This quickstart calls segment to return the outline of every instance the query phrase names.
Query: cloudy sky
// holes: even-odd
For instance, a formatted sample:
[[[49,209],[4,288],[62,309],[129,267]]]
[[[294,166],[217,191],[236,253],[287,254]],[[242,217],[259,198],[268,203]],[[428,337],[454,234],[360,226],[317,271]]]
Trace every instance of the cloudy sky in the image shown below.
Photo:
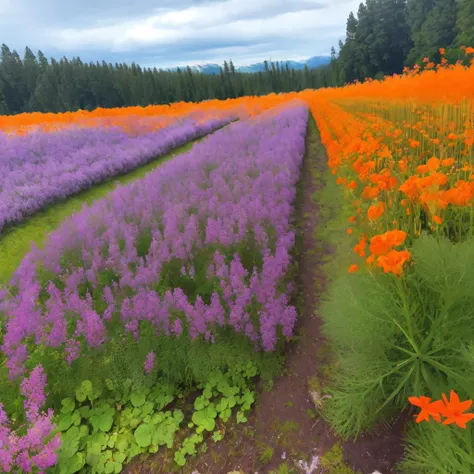
[[[222,63],[224,59],[232,59],[235,65],[247,65],[267,59],[278,60],[299,59],[322,55],[329,55],[331,47],[344,37],[346,20],[350,11],[356,11],[361,0],[0,0],[0,41],[22,54],[27,44],[35,53],[39,48],[49,57],[78,56],[87,61],[104,59],[109,62],[136,62],[143,66],[169,67],[188,64]]]

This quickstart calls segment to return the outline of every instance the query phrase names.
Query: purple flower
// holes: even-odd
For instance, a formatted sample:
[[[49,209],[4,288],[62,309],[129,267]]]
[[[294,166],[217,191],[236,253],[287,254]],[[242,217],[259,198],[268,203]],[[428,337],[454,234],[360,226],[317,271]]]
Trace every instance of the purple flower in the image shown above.
[[[147,374],[148,374],[155,368],[156,362],[156,356],[154,352],[151,352],[147,354],[146,359],[144,365],[144,369]]]
[[[117,188],[106,197],[68,218],[48,238],[41,249],[35,248],[27,254],[10,282],[11,296],[6,295],[1,310],[7,323],[2,349],[7,357],[7,365],[12,379],[21,376],[30,354],[26,351],[31,339],[62,352],[69,363],[81,356],[81,343],[85,352],[99,348],[110,339],[110,324],[121,324],[121,338],[127,331],[140,340],[140,321],[147,321],[160,334],[178,338],[182,333],[213,342],[216,328],[227,326],[251,339],[258,348],[268,351],[275,350],[279,329],[287,338],[293,334],[297,314],[285,292],[291,290],[284,281],[290,266],[295,237],[291,222],[304,149],[308,112],[305,105],[296,102],[252,118],[231,124],[195,145],[189,152],[177,156],[137,181]],[[210,294],[192,295],[172,283],[161,291],[163,269],[169,266],[211,289]],[[94,294],[101,294],[105,309],[99,311],[90,294],[79,293],[84,284],[94,289]],[[38,279],[39,267],[55,274],[60,285]],[[205,269],[199,257],[211,245],[218,247]],[[104,282],[103,275],[113,275],[113,282]],[[37,303],[46,296],[46,305]]]

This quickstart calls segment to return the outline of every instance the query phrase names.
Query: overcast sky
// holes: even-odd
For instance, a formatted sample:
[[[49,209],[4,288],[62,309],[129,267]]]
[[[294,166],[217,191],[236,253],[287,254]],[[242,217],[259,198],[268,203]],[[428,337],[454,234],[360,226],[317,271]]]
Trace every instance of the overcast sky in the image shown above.
[[[22,55],[27,44],[35,53],[39,48],[49,57],[78,56],[87,61],[104,59],[108,62],[135,62],[143,66],[169,67],[189,64],[222,63],[224,59],[232,59],[235,65],[247,65],[267,59],[278,60],[299,59],[322,55],[329,55],[331,47],[344,37],[347,15],[356,10],[361,0],[69,0],[0,0],[0,43],[5,43]]]

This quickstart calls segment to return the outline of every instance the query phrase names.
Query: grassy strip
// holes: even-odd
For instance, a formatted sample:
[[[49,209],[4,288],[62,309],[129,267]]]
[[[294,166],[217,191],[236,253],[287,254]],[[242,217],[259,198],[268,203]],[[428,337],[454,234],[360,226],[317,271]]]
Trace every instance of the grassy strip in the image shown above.
[[[141,178],[160,165],[177,155],[189,151],[195,143],[206,137],[201,137],[174,149],[173,151],[126,174],[117,176],[98,185],[92,187],[75,195],[51,205],[20,224],[7,228],[0,238],[0,285],[7,284],[26,253],[30,250],[32,241],[38,246],[42,245],[48,233],[56,229],[65,218],[80,210],[84,204],[90,205],[94,201],[102,198],[115,189],[118,183],[123,185]]]

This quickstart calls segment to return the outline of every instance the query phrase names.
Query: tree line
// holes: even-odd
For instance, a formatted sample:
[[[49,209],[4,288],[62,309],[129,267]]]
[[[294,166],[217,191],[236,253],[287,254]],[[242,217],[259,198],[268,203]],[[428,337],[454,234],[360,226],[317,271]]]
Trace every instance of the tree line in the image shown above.
[[[0,114],[15,114],[23,112],[63,112],[81,109],[90,110],[99,107],[118,107],[136,105],[163,104],[181,101],[196,101],[233,98],[248,95],[261,95],[340,85],[365,78],[377,78],[401,72],[405,66],[411,66],[427,57],[435,61],[439,60],[439,48],[445,48],[447,60],[454,61],[460,57],[460,46],[474,46],[474,0],[366,0],[355,13],[350,13],[347,22],[345,42],[341,41],[337,52],[332,47],[330,64],[316,69],[293,70],[287,65],[265,61],[265,71],[254,73],[239,73],[231,61],[225,61],[218,74],[208,75],[193,71],[190,67],[173,71],[154,68],[143,68],[136,64],[84,62],[78,57],[48,60],[40,50],[36,55],[27,47],[22,57],[3,43],[0,54]]]
[[[348,16],[345,42],[339,44],[339,53],[332,65],[336,85],[368,78],[380,78],[386,75],[401,73],[404,67],[419,64],[426,58],[438,63],[440,59],[440,47],[446,50],[446,59],[451,63],[463,57],[460,46],[474,46],[474,0],[368,0],[361,4],[356,14],[352,13]]]

